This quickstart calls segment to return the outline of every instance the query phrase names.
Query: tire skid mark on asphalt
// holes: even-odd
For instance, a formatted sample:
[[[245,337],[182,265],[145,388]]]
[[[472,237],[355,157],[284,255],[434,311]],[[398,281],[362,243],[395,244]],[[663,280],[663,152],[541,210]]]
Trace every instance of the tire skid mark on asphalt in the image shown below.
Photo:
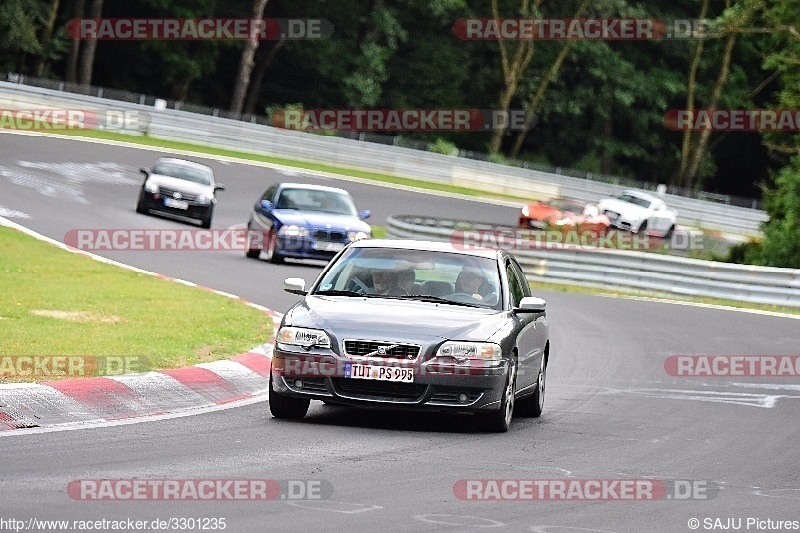
[[[266,400],[271,352],[271,338],[267,343],[228,361],[219,361],[188,367],[127,375],[65,380],[38,384],[20,384],[0,385],[0,434],[20,433],[19,428],[38,428],[48,430],[60,430],[99,427],[118,421],[141,421],[208,412],[224,405],[241,405]],[[79,254],[104,263],[209,291],[237,300],[266,314],[278,326],[282,315],[265,307],[245,300],[238,296],[183,280],[151,272],[101,257],[83,250],[76,249],[42,235],[0,216],[0,225],[11,228],[70,252]]]
[[[729,392],[725,391],[686,390],[680,389],[608,389],[603,392],[609,394],[632,394],[644,396],[650,398],[686,400],[730,404],[763,408],[774,408],[779,399],[800,399],[800,396]]]
[[[287,502],[287,504],[299,508],[316,510],[334,512],[345,514],[356,514],[384,509],[382,506],[338,501],[324,500],[317,501],[313,500],[305,500],[303,501]]]

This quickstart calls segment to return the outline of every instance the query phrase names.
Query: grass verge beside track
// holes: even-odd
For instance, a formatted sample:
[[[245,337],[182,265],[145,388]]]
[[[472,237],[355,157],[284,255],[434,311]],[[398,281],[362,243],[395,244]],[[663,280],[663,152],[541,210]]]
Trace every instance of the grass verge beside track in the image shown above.
[[[269,339],[273,328],[271,318],[244,303],[207,291],[107,264],[63,250],[9,228],[0,228],[0,325],[0,382],[53,380],[62,377],[89,377],[81,376],[26,375],[12,368],[15,356],[83,356],[101,361],[100,368],[103,360],[122,357],[128,364],[127,370],[136,372],[185,366],[224,358],[247,351]]]

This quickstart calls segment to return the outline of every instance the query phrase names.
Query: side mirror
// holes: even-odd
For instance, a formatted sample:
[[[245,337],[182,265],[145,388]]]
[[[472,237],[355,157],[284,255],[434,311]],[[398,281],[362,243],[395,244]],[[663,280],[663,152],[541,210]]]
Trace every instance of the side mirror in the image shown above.
[[[520,313],[544,313],[546,309],[546,302],[544,299],[536,297],[523,297],[518,308],[515,309],[516,312]]]
[[[284,282],[284,291],[289,293],[301,295],[306,295],[308,291],[305,291],[305,280],[301,278],[287,278]]]
[[[151,173],[149,169],[145,168],[140,168],[140,173],[142,173],[145,177],[145,179],[149,178],[150,174]]]
[[[274,207],[273,203],[267,200],[261,200],[260,203],[261,208],[265,209],[266,210],[272,210]]]
[[[372,213],[371,212],[370,210],[365,209],[360,212],[360,219],[363,220],[364,220],[370,217]]]
[[[220,191],[225,190],[225,188],[222,184],[218,184],[214,186],[214,191]]]

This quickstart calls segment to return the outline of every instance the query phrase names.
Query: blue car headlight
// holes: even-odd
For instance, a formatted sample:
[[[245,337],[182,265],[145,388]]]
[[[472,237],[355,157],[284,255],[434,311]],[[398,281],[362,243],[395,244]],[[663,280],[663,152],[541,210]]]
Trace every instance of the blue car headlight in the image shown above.
[[[360,231],[356,231],[358,232],[349,232],[347,235],[349,241],[352,242],[363,239],[369,238],[370,234],[366,232]]]
[[[306,237],[309,233],[309,229],[305,227],[296,225],[286,225],[279,228],[278,235],[282,237]]]

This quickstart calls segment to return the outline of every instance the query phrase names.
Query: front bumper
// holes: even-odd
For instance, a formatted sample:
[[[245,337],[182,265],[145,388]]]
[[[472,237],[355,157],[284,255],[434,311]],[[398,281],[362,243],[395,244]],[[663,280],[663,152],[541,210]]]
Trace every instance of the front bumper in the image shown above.
[[[604,210],[603,212],[609,219],[611,226],[628,231],[636,231],[642,222],[640,219],[633,219],[609,210]]]
[[[282,351],[276,347],[273,356],[271,371],[274,391],[281,395],[320,400],[355,406],[405,408],[419,410],[454,412],[478,412],[495,410],[499,408],[507,377],[508,365],[506,360],[498,361],[495,367],[478,362],[468,365],[445,364],[440,361],[408,362],[402,360],[376,357],[370,358],[356,358]],[[348,364],[365,364],[414,368],[414,383],[402,383],[345,377]]]
[[[142,196],[142,202],[144,207],[149,210],[167,214],[177,217],[195,219],[202,219],[208,216],[208,215],[214,204],[201,204],[194,202],[188,202],[188,209],[182,209],[166,206],[164,202],[164,196],[158,195],[157,199],[152,193],[145,192]]]

